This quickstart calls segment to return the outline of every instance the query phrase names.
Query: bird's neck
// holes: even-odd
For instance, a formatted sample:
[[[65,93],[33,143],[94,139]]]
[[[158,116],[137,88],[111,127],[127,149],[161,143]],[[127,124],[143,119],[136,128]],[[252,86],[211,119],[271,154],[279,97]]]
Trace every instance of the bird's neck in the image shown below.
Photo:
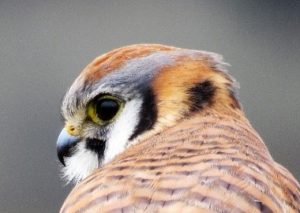
[[[150,156],[157,155],[156,151],[161,149],[165,150],[167,157],[170,158],[176,157],[177,150],[184,150],[186,149],[197,150],[197,155],[207,156],[217,154],[230,157],[239,156],[246,159],[254,160],[258,158],[262,161],[268,161],[272,159],[263,141],[257,133],[252,127],[242,111],[226,111],[221,113],[212,109],[208,110],[204,110],[201,112],[180,121],[175,125],[164,129],[155,134],[150,135],[150,137],[145,138],[132,146],[126,151],[126,156],[135,155],[132,153],[144,153],[140,156],[148,155]]]
[[[229,107],[227,109],[223,107],[222,110],[217,110],[217,108],[213,108],[204,110],[196,115],[187,120],[182,122],[181,126],[188,126],[194,124],[193,128],[197,131],[199,131],[198,137],[206,143],[217,140],[219,144],[230,144],[238,146],[242,150],[252,153],[256,153],[252,156],[260,155],[258,156],[264,156],[264,159],[272,159],[272,158],[267,148],[262,139],[253,127],[241,109],[233,109]],[[209,140],[210,136],[211,138],[215,137],[215,140]]]

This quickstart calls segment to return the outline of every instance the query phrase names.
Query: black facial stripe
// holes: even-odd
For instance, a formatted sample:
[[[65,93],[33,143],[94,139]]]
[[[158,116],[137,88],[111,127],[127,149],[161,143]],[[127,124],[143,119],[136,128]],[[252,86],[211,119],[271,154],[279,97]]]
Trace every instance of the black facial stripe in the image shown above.
[[[210,81],[206,80],[206,81],[196,84],[195,86],[190,89],[189,89],[188,93],[190,94],[190,100],[192,104],[191,104],[190,108],[190,112],[194,112],[200,110],[204,107],[205,104],[210,104],[212,103],[212,99],[215,93],[216,88],[214,86]]]
[[[157,119],[157,108],[155,98],[155,96],[151,88],[147,88],[144,90],[143,97],[143,101],[139,115],[140,119],[139,122],[135,128],[132,135],[130,136],[129,140],[131,140],[135,138],[143,132],[152,128]]]
[[[99,159],[103,158],[106,145],[106,141],[93,138],[87,138],[86,141],[86,148],[97,153]]]

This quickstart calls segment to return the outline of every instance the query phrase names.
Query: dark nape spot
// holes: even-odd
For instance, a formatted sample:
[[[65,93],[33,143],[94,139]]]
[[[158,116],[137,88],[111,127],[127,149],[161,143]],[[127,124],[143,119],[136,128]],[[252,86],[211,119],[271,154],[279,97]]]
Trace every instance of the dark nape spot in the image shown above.
[[[190,108],[190,112],[194,112],[200,110],[207,104],[212,104],[212,100],[216,89],[213,84],[209,81],[208,80],[197,84],[191,88],[190,88],[188,92],[190,95],[190,99],[191,103]]]
[[[87,138],[86,141],[86,148],[92,151],[93,151],[98,154],[98,158],[101,159],[104,155],[104,153],[106,145],[106,141],[93,138]]]
[[[143,101],[140,112],[139,113],[139,117],[140,119],[133,133],[130,137],[129,140],[131,140],[135,138],[143,132],[152,128],[157,118],[157,108],[155,100],[155,96],[151,88],[145,88],[142,93],[143,97]]]

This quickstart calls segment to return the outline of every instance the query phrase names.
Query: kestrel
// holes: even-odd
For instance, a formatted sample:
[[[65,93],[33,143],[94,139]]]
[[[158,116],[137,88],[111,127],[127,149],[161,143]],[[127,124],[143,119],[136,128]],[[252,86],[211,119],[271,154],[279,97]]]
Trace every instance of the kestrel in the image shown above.
[[[64,202],[60,212],[216,212],[300,212],[300,185],[288,170],[274,161],[263,141],[246,118],[236,95],[237,85],[235,81],[227,72],[227,65],[218,54],[202,51],[185,49],[155,44],[137,44],[116,49],[93,60],[81,73],[65,95],[62,105],[62,114],[65,120],[65,126],[59,136],[57,143],[58,156],[63,165],[62,171],[66,180],[78,183]]]

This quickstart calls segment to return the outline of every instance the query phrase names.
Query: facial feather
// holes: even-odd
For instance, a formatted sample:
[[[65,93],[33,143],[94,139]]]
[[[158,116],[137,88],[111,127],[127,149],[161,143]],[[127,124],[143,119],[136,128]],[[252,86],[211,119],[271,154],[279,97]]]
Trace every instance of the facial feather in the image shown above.
[[[233,92],[235,88],[234,82],[225,70],[226,64],[219,55],[202,51],[182,49],[160,45],[146,45],[142,44],[129,46],[114,50],[97,58],[85,68],[75,81],[65,96],[62,107],[62,113],[68,124],[73,124],[81,129],[77,131],[83,142],[78,144],[71,157],[66,158],[66,166],[63,170],[64,175],[69,182],[72,178],[77,182],[85,177],[96,168],[111,161],[115,157],[122,152],[131,144],[144,140],[161,131],[174,125],[180,120],[190,116],[189,113],[196,113],[209,105],[211,107],[219,106],[218,110],[226,110],[226,107],[236,105],[235,97]],[[87,105],[102,94],[116,96],[126,103],[123,110],[113,123],[106,124],[102,126],[91,122],[87,114]],[[104,141],[106,150],[96,153],[83,145],[87,139]],[[209,88],[204,86],[209,84]]]

